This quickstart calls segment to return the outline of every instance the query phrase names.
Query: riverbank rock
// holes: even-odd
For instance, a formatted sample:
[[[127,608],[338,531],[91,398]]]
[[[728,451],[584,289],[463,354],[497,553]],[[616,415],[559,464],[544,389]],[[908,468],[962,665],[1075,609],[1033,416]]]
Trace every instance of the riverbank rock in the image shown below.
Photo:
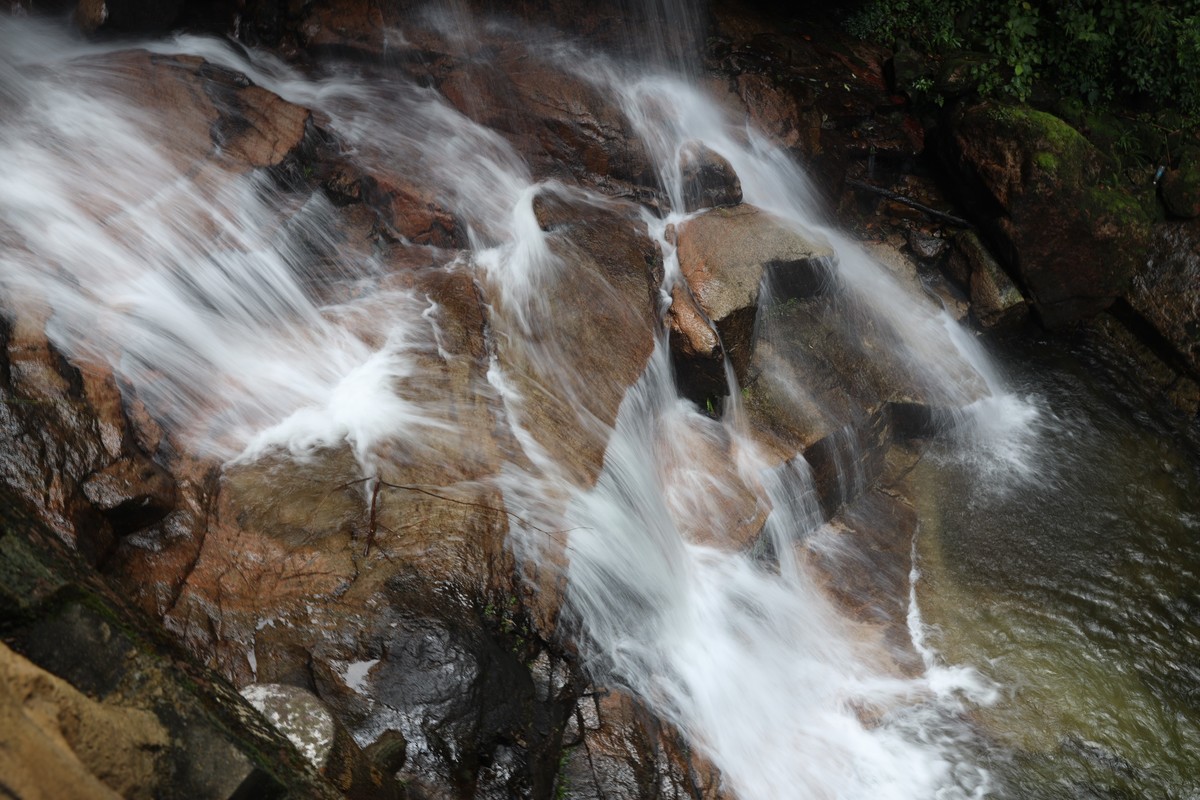
[[[1100,152],[1063,120],[1032,108],[989,102],[960,109],[951,118],[943,152],[944,161],[970,194],[969,204],[1008,269],[1027,292],[1039,319],[1049,327],[1065,325],[1103,310],[1122,296],[1148,256],[1151,217],[1140,199],[1104,181],[1105,171]]]
[[[971,310],[984,328],[1006,327],[1016,324],[1025,317],[1026,307],[1024,298],[1007,274],[977,235],[972,230],[956,235],[947,268],[952,275],[966,291],[971,303]]]
[[[829,245],[814,235],[803,233],[770,214],[750,205],[743,204],[732,208],[716,208],[690,220],[680,227],[678,245],[680,268],[699,307],[716,328],[738,379],[744,383],[748,377],[760,291],[767,280],[780,298],[810,296],[823,290],[833,278],[834,253]],[[681,326],[678,333],[692,348],[701,337],[687,336]]]
[[[1192,221],[1185,223],[1167,223],[1156,226],[1149,264],[1134,280],[1127,299],[1132,309],[1150,324],[1193,378],[1200,378],[1200,222]]]

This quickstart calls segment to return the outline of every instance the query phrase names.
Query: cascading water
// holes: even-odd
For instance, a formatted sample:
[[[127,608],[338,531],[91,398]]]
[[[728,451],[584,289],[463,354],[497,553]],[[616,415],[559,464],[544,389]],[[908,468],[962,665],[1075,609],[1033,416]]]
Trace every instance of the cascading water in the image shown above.
[[[963,707],[987,698],[987,687],[970,672],[945,670],[929,657],[923,675],[902,678],[824,594],[801,553],[823,522],[810,470],[796,452],[781,461],[756,440],[732,390],[722,419],[707,415],[677,393],[660,325],[645,370],[625,395],[611,431],[588,406],[592,377],[573,366],[572,343],[553,339],[546,286],[571,278],[535,214],[534,197],[563,188],[537,181],[508,141],[456,112],[433,91],[397,77],[369,77],[347,69],[309,78],[267,55],[242,53],[215,40],[184,38],[148,45],[156,55],[199,56],[314,112],[361,163],[383,167],[400,163],[466,226],[469,250],[447,256],[439,269],[470,272],[489,293],[491,334],[507,348],[508,361],[493,356],[488,381],[475,387],[507,422],[517,449],[494,481],[515,517],[512,546],[524,558],[542,558],[546,529],[567,530],[567,597],[581,652],[597,683],[624,687],[673,724],[720,769],[729,789],[740,798],[979,798],[990,791],[988,771],[974,762]],[[6,302],[44,319],[55,344],[76,359],[104,361],[196,453],[248,462],[273,449],[301,456],[345,441],[368,477],[379,458],[438,459],[443,438],[459,436],[446,403],[420,392],[423,358],[440,354],[439,308],[428,296],[392,281],[376,255],[349,247],[332,235],[334,208],[319,192],[297,204],[259,178],[181,168],[164,132],[121,73],[92,68],[106,48],[67,42],[49,30],[7,22],[0,30],[0,153],[0,282]],[[933,406],[955,409],[972,403],[987,375],[985,358],[948,321],[819,219],[802,171],[754,130],[732,124],[703,93],[679,79],[626,72],[594,59],[584,69],[600,91],[614,94],[653,159],[673,212],[645,218],[664,255],[663,302],[682,276],[666,226],[686,223],[678,154],[696,141],[727,158],[741,180],[745,199],[794,227],[824,236],[836,249],[846,324],[870,326]],[[607,438],[602,468],[593,485],[536,435],[534,388],[572,407],[582,428]],[[727,530],[713,528],[734,481],[766,517],[757,545],[743,552]],[[855,453],[839,451],[846,460],[843,495],[864,489]],[[781,372],[778,391],[800,397],[806,386]],[[604,198],[574,188],[574,200],[604,206]],[[529,55],[555,63],[560,51]]]

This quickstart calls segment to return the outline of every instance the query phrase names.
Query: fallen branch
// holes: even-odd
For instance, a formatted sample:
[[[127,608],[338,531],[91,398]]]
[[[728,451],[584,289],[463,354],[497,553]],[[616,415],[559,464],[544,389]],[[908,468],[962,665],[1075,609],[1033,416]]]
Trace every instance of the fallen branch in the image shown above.
[[[932,208],[893,191],[847,177],[844,182],[852,187],[871,192],[892,200],[914,208],[933,218],[958,227],[971,228],[975,227],[972,223],[964,219]]]

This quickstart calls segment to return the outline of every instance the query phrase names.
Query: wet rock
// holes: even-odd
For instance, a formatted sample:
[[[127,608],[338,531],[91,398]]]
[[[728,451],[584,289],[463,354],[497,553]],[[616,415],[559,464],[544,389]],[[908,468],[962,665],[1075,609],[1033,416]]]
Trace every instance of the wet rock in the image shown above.
[[[984,328],[1010,326],[1024,318],[1026,310],[1025,300],[1010,278],[974,232],[966,231],[956,237],[948,269],[968,289],[972,310]]]
[[[1161,182],[1159,190],[1164,204],[1170,214],[1177,217],[1190,219],[1200,216],[1200,149],[1192,148],[1184,150],[1180,158],[1179,167],[1166,173]]]
[[[911,677],[921,674],[925,666],[913,647],[907,619],[913,535],[917,532],[917,518],[912,501],[904,494],[914,489],[902,483],[869,490],[844,507],[815,538],[801,545],[801,556],[816,572],[826,589],[846,614],[853,625],[860,656],[887,672]],[[887,460],[902,459],[908,468],[919,458],[919,450],[894,447],[888,449]],[[881,479],[887,484],[895,476],[884,474]],[[882,709],[862,709],[869,713],[878,713]]]
[[[47,338],[44,319],[27,311],[6,310],[7,320],[0,319],[0,457],[0,486],[8,487],[67,541],[96,561],[102,560],[113,547],[113,528],[100,518],[81,490],[81,485],[122,458],[138,459],[141,464],[149,463],[136,449],[111,373],[97,366],[80,371],[69,364]],[[156,484],[150,506],[166,499]]]
[[[758,128],[785,147],[794,148],[804,145],[808,148],[814,147],[813,139],[820,139],[820,119],[811,112],[802,110],[794,95],[777,86],[766,76],[755,73],[744,73],[736,77],[736,92],[745,105],[751,119]]]
[[[987,103],[967,108],[955,116],[944,155],[952,171],[974,195],[975,215],[984,220],[987,236],[1012,273],[1018,277],[1040,319],[1048,326],[1064,325],[1105,309],[1127,290],[1130,278],[1145,264],[1149,245],[1150,221],[1140,199],[1101,181],[1101,154],[1075,130],[1057,117],[1024,107]]]
[[[1155,337],[1145,335],[1147,322],[1135,313],[1118,305],[1111,313],[1102,314],[1088,321],[1085,329],[1092,340],[1099,343],[1108,354],[1113,354],[1115,365],[1131,384],[1158,393],[1172,405],[1190,417],[1200,416],[1200,379],[1182,362],[1172,347],[1153,347],[1146,341]]]
[[[114,462],[86,479],[80,488],[92,506],[106,517],[119,536],[145,527],[162,519],[176,506],[176,490],[174,478],[162,468],[145,458],[127,457]]]
[[[165,131],[172,132],[162,143],[183,174],[213,166],[237,172],[278,165],[298,151],[308,132],[309,112],[252,83],[245,75],[215,66],[195,56],[166,56],[126,50],[103,58],[101,64],[114,90],[145,111]]]
[[[689,287],[683,282],[672,287],[671,304],[666,316],[666,323],[670,331],[670,344],[677,380],[684,395],[703,404],[707,398],[718,397],[726,393],[725,355],[720,338],[713,325],[695,300]]]
[[[1148,322],[1192,376],[1200,377],[1200,293],[1196,290],[1200,282],[1200,223],[1193,222],[1156,225],[1150,258],[1146,268],[1133,280],[1128,299],[1133,310]]]
[[[294,744],[302,756],[320,770],[324,772],[329,765],[329,758],[333,752],[336,729],[335,720],[326,706],[314,695],[300,688],[279,684],[254,683],[241,688],[241,694],[273,725]]]
[[[684,211],[688,212],[713,207],[738,205],[742,200],[741,183],[731,164],[719,154],[699,143],[694,142],[684,146],[680,156],[680,168],[683,190]]]
[[[453,213],[444,207],[430,191],[399,175],[386,172],[377,172],[362,179],[351,191],[361,191],[362,199],[377,211],[389,231],[409,242],[451,249],[461,248],[467,244],[466,237]]]
[[[748,204],[731,208],[714,209],[689,221],[680,228],[678,252],[681,270],[699,307],[715,326],[739,381],[746,382],[753,345],[753,336],[760,290],[764,280],[770,279],[781,297],[805,297],[821,291],[830,280],[834,252],[824,242],[798,232],[771,215]]]
[[[662,466],[667,508],[676,527],[687,540],[715,548],[732,551],[746,551],[759,537],[771,508],[759,474],[761,454],[751,443],[731,438],[728,431],[715,420],[697,415],[690,418],[673,417],[666,419],[654,448]]]
[[[642,193],[656,184],[655,171],[645,147],[635,136],[623,111],[612,98],[590,83],[555,64],[544,62],[528,52],[507,45],[491,64],[463,62],[441,77],[437,86],[455,108],[472,119],[500,132],[530,161],[539,177],[561,177],[579,180],[609,194]]]
[[[824,294],[775,302],[763,308],[749,375],[742,399],[746,413],[763,444],[783,462],[802,452],[812,471],[822,508],[826,517],[871,486],[882,468],[882,455],[895,437],[928,436],[941,416],[980,398],[987,388],[971,366],[956,356],[948,338],[935,344],[947,355],[932,373],[918,372],[899,348],[896,334],[877,322],[864,322],[853,298],[840,283]],[[944,336],[931,308],[922,336]],[[920,291],[895,282],[889,291]],[[847,315],[861,320],[857,325],[846,325]]]
[[[609,430],[626,390],[641,376],[654,345],[654,331],[658,323],[658,288],[662,278],[661,255],[633,205],[604,204],[566,199],[574,215],[557,214],[563,221],[550,232],[545,243],[552,257],[545,265],[536,294],[524,300],[544,312],[537,315],[537,335],[520,347],[502,331],[522,323],[523,308],[500,287],[493,287],[492,323],[501,334],[497,339],[499,359],[523,395],[519,408],[520,422],[536,440],[563,461],[573,479],[589,486],[599,473]],[[570,364],[560,375],[547,372],[547,364]]]
[[[39,770],[16,797],[85,797],[228,798],[257,795],[266,798],[339,796],[260,720],[250,707],[214,674],[189,661],[178,648],[117,596],[97,575],[35,520],[21,513],[5,490],[0,493],[0,599],[22,596],[20,603],[0,602],[0,621],[8,645],[0,648],[0,733],[0,768],[8,785],[35,765]],[[8,764],[11,753],[21,761]]]
[[[320,0],[305,5],[302,18],[296,31],[302,44],[315,50],[328,50],[340,53],[356,51],[364,55],[382,56],[388,45],[388,28],[398,25],[399,17],[393,8],[394,4],[381,5],[369,0]]]
[[[557,781],[558,790],[574,797],[597,800],[608,797],[660,797],[669,800],[722,800],[732,797],[721,788],[720,774],[703,756],[687,747],[678,731],[650,714],[639,702],[622,692],[608,691],[582,701],[568,729],[563,762]]]
[[[391,731],[376,744],[373,759],[361,750],[345,727],[334,716],[331,709],[313,693],[291,685],[255,683],[242,688],[241,693],[268,721],[294,745],[303,757],[336,786],[353,798],[387,800],[400,796],[399,786],[393,779],[404,760],[406,740],[395,731]]]
[[[947,243],[943,237],[916,227],[907,229],[906,238],[909,247],[914,256],[920,259],[930,261],[937,259],[946,251]]]

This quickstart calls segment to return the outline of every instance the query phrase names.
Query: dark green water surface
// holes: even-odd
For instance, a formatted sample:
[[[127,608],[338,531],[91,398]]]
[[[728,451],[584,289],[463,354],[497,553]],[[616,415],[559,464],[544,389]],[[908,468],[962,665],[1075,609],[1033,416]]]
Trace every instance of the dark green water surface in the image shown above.
[[[1010,440],[1009,459],[982,448],[946,449],[925,458],[910,476],[922,520],[917,542],[921,577],[916,590],[931,642],[947,663],[972,665],[997,684],[998,700],[975,713],[1000,798],[1200,798],[1200,458],[1192,436],[1166,413],[1153,413],[1136,380],[1113,378],[1104,361],[1084,347],[1034,344],[1001,356],[1011,386],[1037,410],[1029,438]]]

